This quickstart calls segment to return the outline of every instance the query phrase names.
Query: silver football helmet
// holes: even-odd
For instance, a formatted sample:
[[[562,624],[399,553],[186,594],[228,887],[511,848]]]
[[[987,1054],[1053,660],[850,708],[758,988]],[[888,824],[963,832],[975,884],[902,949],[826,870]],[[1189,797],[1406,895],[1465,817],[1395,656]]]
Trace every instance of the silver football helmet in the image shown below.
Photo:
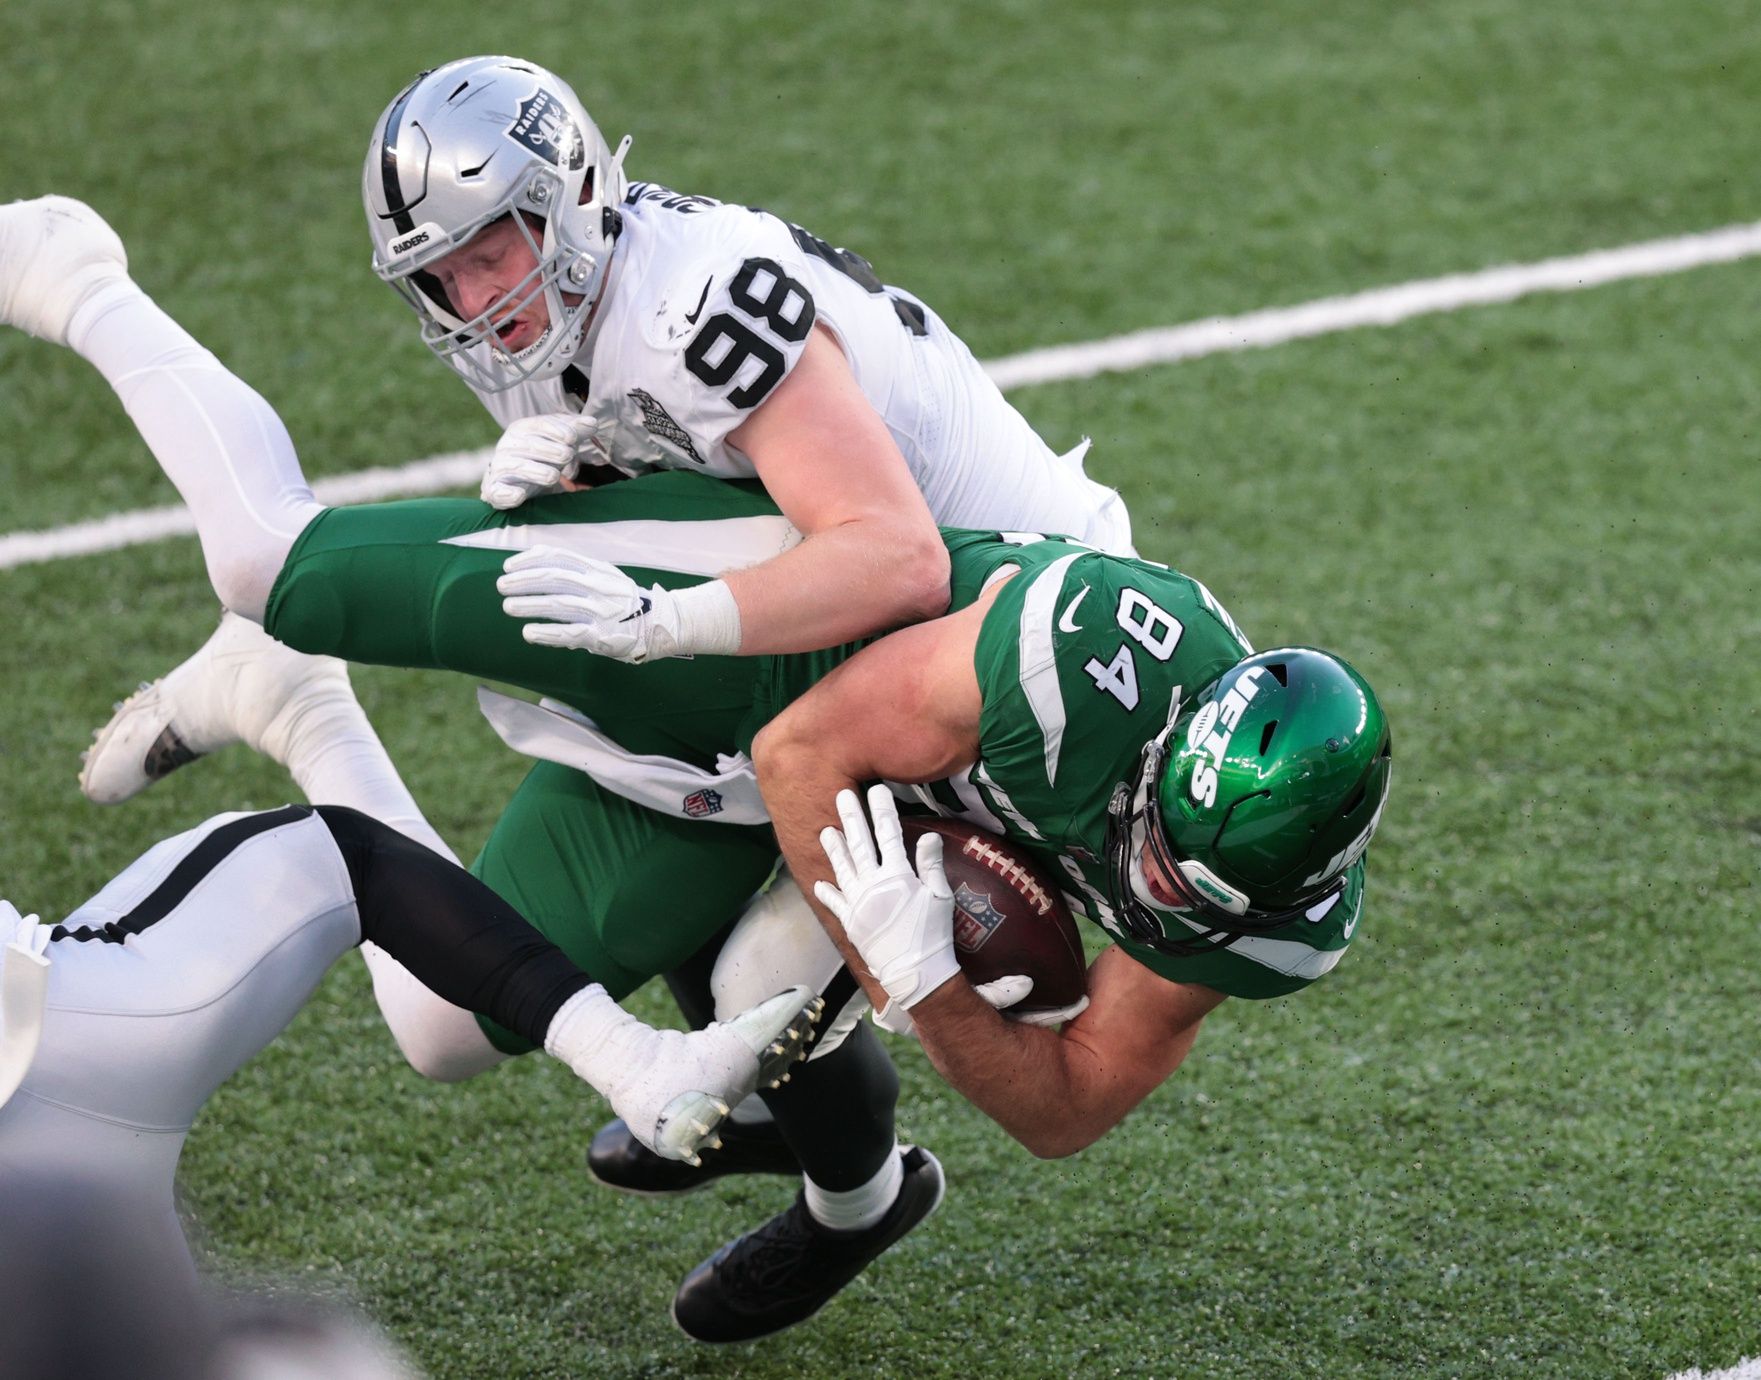
[[[393,100],[375,125],[363,170],[363,199],[374,243],[373,272],[399,292],[422,319],[422,339],[442,360],[482,391],[499,392],[529,379],[551,377],[588,352],[587,328],[601,295],[621,224],[618,208],[627,188],[621,165],[631,140],[626,136],[613,154],[570,86],[542,67],[500,55],[461,59],[420,75]],[[511,214],[533,253],[537,268],[476,317],[463,318],[429,268],[489,225]],[[515,354],[503,349],[494,327],[541,296],[549,310],[549,329]]]

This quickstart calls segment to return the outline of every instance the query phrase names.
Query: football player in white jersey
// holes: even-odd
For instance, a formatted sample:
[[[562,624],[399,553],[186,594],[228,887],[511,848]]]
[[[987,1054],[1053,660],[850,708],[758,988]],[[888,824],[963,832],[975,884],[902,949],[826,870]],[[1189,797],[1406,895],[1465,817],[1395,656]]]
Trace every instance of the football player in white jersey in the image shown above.
[[[758,1273],[732,1341],[798,1322],[935,1210],[944,1182],[935,1158],[894,1138],[897,1074],[872,1032],[854,1021],[866,1004],[797,889],[768,892],[739,914],[775,866],[775,841],[762,826],[692,822],[673,822],[611,794],[586,774],[542,761],[515,797],[529,807],[512,828],[498,827],[476,870],[492,855],[509,864],[489,880],[532,918],[534,867],[554,919],[609,921],[623,914],[677,952],[659,971],[686,960],[693,972],[668,981],[697,1026],[806,979],[842,1012],[789,1087],[763,1095],[775,1121],[733,1117],[720,1128],[728,1143],[699,1168],[657,1154],[624,1116],[596,1138],[592,1163],[601,1180],[638,1193],[686,1193],[721,1173],[766,1171],[802,1176],[804,1213],[783,1212],[766,1227],[811,1221],[811,1241],[833,1240],[840,1270],[828,1271],[816,1254],[789,1281]],[[268,404],[174,322],[129,277],[121,240],[89,207],[51,197],[0,206],[0,321],[77,351],[102,373],[195,514],[214,590],[228,606],[260,619],[291,543],[326,510],[312,497],[285,429]],[[240,740],[289,767],[310,798],[389,800],[403,789],[346,684],[239,618],[229,618],[195,657],[124,704],[92,749],[80,781],[91,798],[119,801],[194,755]],[[400,1049],[419,1072],[446,1081],[473,1076],[539,1041],[466,1010],[372,943],[362,943],[377,1001]],[[614,510],[627,489],[657,529],[681,524],[643,496],[650,490],[723,489],[744,510],[756,496],[704,477],[659,473],[602,491]],[[626,992],[639,977],[614,952],[577,966]],[[623,675],[668,675],[690,664],[636,668],[565,653],[573,661]],[[700,884],[680,891],[671,849],[689,846]],[[707,574],[736,565],[715,541],[693,559],[722,559]],[[786,546],[787,521],[772,516],[773,550]],[[311,770],[331,775],[329,790],[306,787]],[[514,647],[554,658],[557,652],[522,644],[506,620]],[[756,935],[756,947],[722,940]],[[652,974],[649,955],[628,954]]]
[[[614,154],[570,87],[552,72],[508,57],[475,57],[424,73],[394,99],[373,130],[362,181],[376,270],[420,315],[424,341],[471,386],[506,430],[483,484],[483,498],[504,509],[562,484],[585,462],[629,474],[660,467],[759,480],[807,540],[776,558],[651,607],[614,572],[557,571],[556,588],[583,601],[571,644],[633,661],[663,655],[811,651],[944,611],[948,570],[935,525],[1062,531],[1110,552],[1130,551],[1130,524],[1118,494],[1082,474],[1082,450],[1058,457],[1005,399],[958,337],[918,297],[882,282],[865,259],[765,212],[624,180],[625,138]]]

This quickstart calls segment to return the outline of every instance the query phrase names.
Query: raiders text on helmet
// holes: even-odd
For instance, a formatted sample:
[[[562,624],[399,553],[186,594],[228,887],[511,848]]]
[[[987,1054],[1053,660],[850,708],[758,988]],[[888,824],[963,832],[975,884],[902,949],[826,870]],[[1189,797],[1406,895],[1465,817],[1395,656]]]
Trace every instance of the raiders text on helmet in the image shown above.
[[[551,72],[514,58],[489,56],[462,59],[420,75],[391,102],[374,129],[363,172],[363,198],[374,243],[373,269],[421,315],[424,342],[474,386],[498,392],[527,379],[553,376],[586,352],[586,328],[599,299],[620,223],[617,209],[626,189],[621,165],[628,137],[613,155],[571,88]],[[429,269],[487,226],[512,214],[538,263],[535,270],[478,316],[464,319]],[[542,296],[551,325],[539,339],[513,355],[503,349],[493,327]]]

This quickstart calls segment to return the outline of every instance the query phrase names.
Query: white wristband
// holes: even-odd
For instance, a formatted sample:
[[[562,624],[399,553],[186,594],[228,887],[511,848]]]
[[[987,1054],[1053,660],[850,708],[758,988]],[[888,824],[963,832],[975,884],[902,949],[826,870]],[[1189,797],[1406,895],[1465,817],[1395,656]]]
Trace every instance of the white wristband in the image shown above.
[[[676,646],[671,655],[734,655],[739,652],[742,636],[740,611],[731,589],[721,579],[672,591],[673,608],[677,619]]]

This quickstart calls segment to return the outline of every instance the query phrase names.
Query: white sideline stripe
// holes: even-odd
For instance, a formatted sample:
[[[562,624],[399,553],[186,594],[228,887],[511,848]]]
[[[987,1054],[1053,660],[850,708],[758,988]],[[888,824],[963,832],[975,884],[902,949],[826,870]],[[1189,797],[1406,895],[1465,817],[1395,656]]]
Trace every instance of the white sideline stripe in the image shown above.
[[[0,569],[126,547],[171,537],[196,534],[193,514],[180,504],[124,513],[47,530],[19,532],[0,537]],[[490,453],[487,449],[436,456],[397,467],[376,467],[318,481],[312,486],[317,497],[326,504],[335,505],[424,495],[477,484]]]
[[[1697,234],[1520,265],[1501,266],[1313,301],[1296,307],[1274,308],[1133,333],[1090,343],[1033,350],[990,363],[985,368],[1003,389],[1086,377],[1225,352],[1264,347],[1361,327],[1393,325],[1413,317],[1517,300],[1533,293],[1574,291],[1624,280],[1665,275],[1707,265],[1732,262],[1761,254],[1761,221]]]
[[[1761,1357],[1743,1358],[1735,1367],[1713,1371],[1706,1371],[1696,1368],[1674,1374],[1667,1380],[1761,1380]]]
[[[1002,389],[1084,378],[1233,351],[1260,348],[1352,329],[1395,324],[1415,317],[1516,300],[1535,293],[1577,291],[1614,282],[1665,275],[1761,255],[1761,221],[1711,231],[1519,265],[1498,266],[1283,307],[1141,331],[1087,343],[1040,348],[988,362],[983,366]],[[195,532],[188,510],[175,506],[126,513],[52,529],[0,535],[0,569],[109,550]],[[491,452],[487,449],[436,456],[397,467],[374,468],[315,483],[316,496],[329,504],[427,495],[476,483]]]

